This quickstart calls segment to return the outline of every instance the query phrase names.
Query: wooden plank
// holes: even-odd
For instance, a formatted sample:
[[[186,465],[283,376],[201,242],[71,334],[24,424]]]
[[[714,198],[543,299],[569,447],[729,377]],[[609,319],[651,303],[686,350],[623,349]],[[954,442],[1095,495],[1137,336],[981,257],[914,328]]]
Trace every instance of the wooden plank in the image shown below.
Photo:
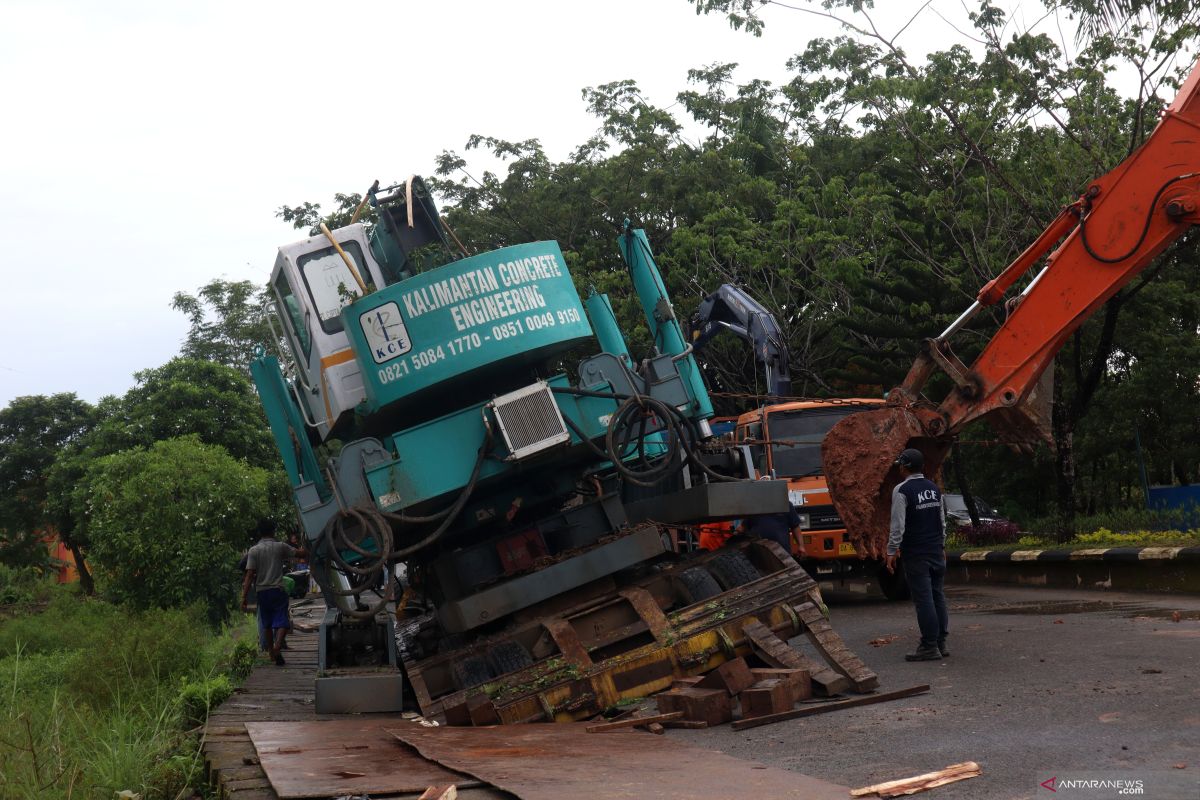
[[[810,642],[830,665],[848,679],[856,692],[863,693],[873,691],[879,687],[878,676],[861,661],[859,657],[847,647],[842,639],[832,628],[829,621],[821,611],[811,603],[804,603],[793,607],[804,625],[806,636]]]
[[[720,664],[715,670],[711,671],[695,684],[695,688],[722,689],[732,696],[736,696],[756,682],[756,680],[744,658],[738,658]]]
[[[743,691],[739,696],[743,718],[759,717],[782,713],[790,709],[794,704],[793,694],[791,686],[783,679],[774,678],[762,681]]]
[[[739,731],[768,724],[854,707],[873,704],[911,696],[929,691],[930,686],[925,684],[894,691],[870,695],[798,708],[777,714],[738,721],[733,723],[733,730]]]
[[[781,679],[788,683],[792,690],[794,702],[806,700],[812,696],[811,679],[807,671],[800,669],[753,668],[751,672],[756,681],[765,680],[774,678]]]
[[[669,721],[663,724],[668,728],[691,729],[703,729],[708,727],[708,723],[701,720],[694,720],[681,719]]]
[[[660,723],[673,720],[680,719],[684,716],[682,711],[643,717],[633,717],[617,721],[586,726],[587,733],[595,733],[611,731],[656,723]]]
[[[937,771],[907,778],[890,781],[852,790],[850,793],[853,798],[874,795],[885,798],[911,794],[980,775],[982,771],[976,762],[962,762]]]
[[[743,631],[758,654],[770,665],[777,668],[800,669],[806,670],[809,674],[813,687],[826,695],[839,694],[849,689],[851,684],[849,679],[827,667],[808,658],[791,647],[757,619],[746,622],[743,626]]]
[[[691,687],[686,687],[662,692],[654,697],[659,711],[664,713],[681,712],[685,718],[705,722],[711,726],[719,725],[732,720],[733,714],[731,697],[722,689],[702,689]]]
[[[420,796],[417,800],[457,800],[458,795],[457,788],[454,784],[440,786],[429,786]]]

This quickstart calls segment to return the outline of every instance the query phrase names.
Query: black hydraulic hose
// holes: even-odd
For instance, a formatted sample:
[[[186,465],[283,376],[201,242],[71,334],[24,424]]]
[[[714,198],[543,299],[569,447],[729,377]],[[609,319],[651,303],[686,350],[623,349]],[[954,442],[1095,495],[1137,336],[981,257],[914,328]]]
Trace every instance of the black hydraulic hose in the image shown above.
[[[386,560],[386,555],[391,550],[392,538],[390,528],[378,525],[369,515],[371,510],[353,507],[341,511],[327,523],[323,533],[331,559],[340,570],[346,573],[358,575],[366,575],[376,573]],[[365,539],[374,539],[378,545],[373,550],[360,546],[346,534],[346,523],[350,520],[356,522]],[[343,558],[340,551],[343,547],[371,560],[363,564],[352,564]]]
[[[342,613],[355,618],[366,619],[373,618],[394,596],[395,579],[388,567],[390,561],[403,559],[433,544],[450,528],[472,493],[478,481],[480,471],[492,444],[491,425],[486,425],[485,439],[481,446],[468,483],[451,506],[429,517],[413,517],[381,511],[376,508],[354,507],[342,510],[326,524],[322,534],[331,559],[343,574],[361,576],[362,584],[346,589],[330,588],[331,593],[338,596],[353,596],[358,601],[364,592],[371,590],[380,574],[386,576],[387,589],[378,602],[363,610],[342,608]],[[419,519],[443,519],[438,528],[420,541],[407,547],[393,550],[393,523],[406,524]],[[367,539],[372,539],[379,545],[374,549],[369,549],[352,540],[346,533],[346,522],[352,519]],[[339,553],[342,546],[369,560],[361,564],[351,564]]]
[[[479,475],[492,443],[492,428],[486,421],[485,437],[479,448],[475,464],[467,483],[456,500],[446,512],[446,518],[435,530],[416,543],[392,552],[391,558],[397,560],[406,558],[432,545],[446,533],[455,521],[473,492],[478,481]],[[404,522],[404,516],[387,512],[376,512],[386,519],[391,521]]]
[[[690,439],[685,435],[679,436],[677,441],[681,444],[686,460],[675,465],[676,471],[688,461],[694,464],[705,474],[713,480],[729,482],[741,480],[741,478],[722,475],[711,468],[701,459],[695,449],[695,442],[701,438],[696,422],[671,405],[647,397],[565,387],[553,387],[552,391],[562,394],[626,401],[640,399],[653,404],[662,412],[665,419],[677,419],[680,424],[675,430],[692,434]],[[574,421],[564,414],[564,421],[593,453],[614,463],[623,476],[629,477],[627,472],[621,468],[624,464],[615,454],[623,452],[623,448],[617,449],[611,448],[607,452],[594,445]],[[662,481],[660,477],[657,481],[649,483],[641,483],[637,480],[632,481],[648,487]],[[615,414],[608,430],[612,431],[618,414]],[[671,461],[677,459],[677,451],[673,451]],[[628,438],[622,443],[627,445]]]
[[[683,467],[684,461],[680,457],[680,434],[675,423],[675,414],[667,404],[653,398],[642,396],[626,400],[610,420],[606,436],[606,445],[615,468],[627,480],[636,485],[648,487],[656,485]],[[660,422],[665,428],[668,456],[658,464],[648,469],[636,470],[628,466],[619,456],[626,452],[634,427],[652,412],[660,418]],[[616,432],[621,428],[624,434],[620,448],[616,443]],[[643,414],[642,419],[628,419],[634,414]],[[644,436],[639,442],[640,449]]]
[[[1145,240],[1153,220],[1154,212],[1163,193],[1174,183],[1187,179],[1200,176],[1200,172],[1192,172],[1176,176],[1163,183],[1156,193],[1148,209],[1145,221],[1138,240],[1130,250],[1118,257],[1104,257],[1095,252],[1090,245],[1087,238],[1086,226],[1090,213],[1081,216],[1079,225],[1081,241],[1087,253],[1096,260],[1106,264],[1115,264],[1125,260],[1134,255],[1141,247]]]
[[[571,419],[569,415],[563,415],[563,419],[566,424],[579,439],[597,456],[605,460],[609,460],[609,455],[606,451],[595,445],[583,430]]]

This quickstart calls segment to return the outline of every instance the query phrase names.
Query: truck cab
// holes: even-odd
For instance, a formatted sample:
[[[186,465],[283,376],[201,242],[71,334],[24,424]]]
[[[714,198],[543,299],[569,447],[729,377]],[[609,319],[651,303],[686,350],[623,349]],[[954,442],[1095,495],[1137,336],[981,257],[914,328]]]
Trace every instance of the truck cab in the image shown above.
[[[788,481],[790,502],[797,507],[801,521],[800,547],[793,546],[793,553],[815,577],[843,576],[848,566],[862,560],[846,534],[846,529],[832,502],[822,467],[821,444],[827,432],[848,415],[882,407],[885,400],[866,398],[846,399],[810,400],[768,405],[740,415],[735,430],[735,441],[750,446],[758,476],[771,475]]]

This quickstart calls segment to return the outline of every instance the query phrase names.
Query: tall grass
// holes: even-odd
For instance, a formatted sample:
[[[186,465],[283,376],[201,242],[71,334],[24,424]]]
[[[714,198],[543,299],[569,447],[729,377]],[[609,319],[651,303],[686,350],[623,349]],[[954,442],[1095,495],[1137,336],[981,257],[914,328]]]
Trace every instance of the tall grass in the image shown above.
[[[226,696],[231,685],[224,676],[236,665],[242,673],[249,664],[245,650],[253,651],[253,630],[215,633],[207,628],[201,610],[162,610],[135,614],[100,601],[60,595],[43,613],[19,616],[0,625],[0,794],[7,800],[78,798],[111,800],[119,790],[130,790],[149,800],[189,796],[188,788],[199,788],[203,769],[197,725],[209,708]]]

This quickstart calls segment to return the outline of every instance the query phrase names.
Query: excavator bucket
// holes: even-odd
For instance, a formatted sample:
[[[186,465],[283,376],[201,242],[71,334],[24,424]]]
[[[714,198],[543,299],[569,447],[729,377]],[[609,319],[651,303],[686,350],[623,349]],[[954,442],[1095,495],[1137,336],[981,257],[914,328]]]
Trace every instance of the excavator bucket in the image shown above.
[[[950,438],[931,435],[928,430],[937,428],[940,418],[931,410],[889,406],[881,409],[849,415],[830,430],[822,444],[823,467],[832,500],[846,527],[850,540],[864,557],[879,558],[886,553],[892,488],[902,480],[894,461],[905,448],[917,448],[925,457],[924,473],[935,481],[951,444]]]

